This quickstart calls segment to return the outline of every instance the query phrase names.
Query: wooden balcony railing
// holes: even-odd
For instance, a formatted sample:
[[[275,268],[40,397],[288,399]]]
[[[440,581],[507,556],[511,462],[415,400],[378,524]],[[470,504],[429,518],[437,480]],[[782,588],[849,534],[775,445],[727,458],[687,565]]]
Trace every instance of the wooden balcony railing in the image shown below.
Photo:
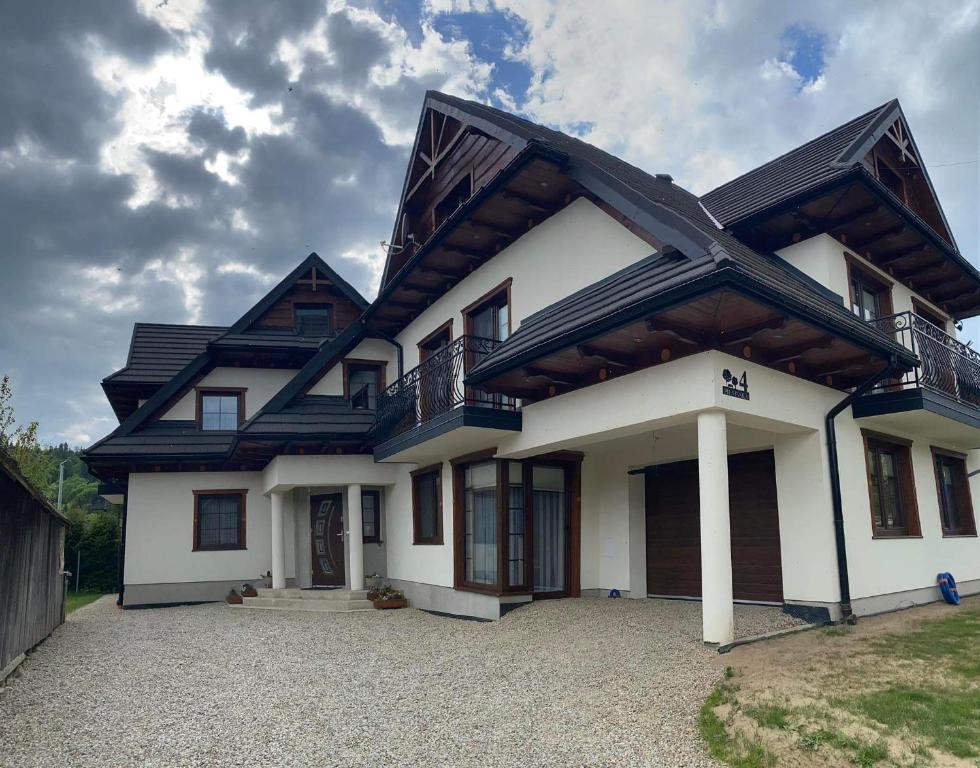
[[[980,354],[915,313],[908,311],[868,321],[879,330],[907,347],[919,357],[920,364],[897,381],[891,380],[881,383],[876,389],[893,389],[905,386],[919,387],[941,393],[967,404],[980,408]]]
[[[435,353],[384,390],[378,397],[374,430],[375,438],[382,441],[395,437],[456,408],[467,405],[515,410],[516,403],[508,398],[490,394],[464,386],[463,380],[467,372],[502,342],[474,336],[460,336]]]

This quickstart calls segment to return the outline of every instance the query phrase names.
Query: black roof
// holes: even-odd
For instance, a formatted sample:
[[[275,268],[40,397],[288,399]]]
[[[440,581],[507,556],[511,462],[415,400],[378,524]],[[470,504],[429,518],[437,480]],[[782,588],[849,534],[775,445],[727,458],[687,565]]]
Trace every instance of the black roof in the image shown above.
[[[211,342],[211,346],[218,348],[281,349],[301,349],[316,350],[324,341],[324,337],[315,337],[301,336],[290,330],[278,331],[274,330],[250,331],[240,333],[225,333]]]
[[[309,435],[363,436],[367,434],[374,422],[374,410],[352,409],[348,401],[341,396],[303,395],[296,398],[282,409],[274,412],[265,412],[252,419],[243,431],[244,436]]]
[[[561,312],[564,320],[553,325],[553,333],[561,337],[575,323],[587,325],[595,315],[615,313],[618,309],[653,297],[676,285],[726,268],[745,284],[770,296],[779,296],[799,314],[873,349],[892,351],[906,359],[907,351],[856,317],[842,302],[834,301],[777,256],[758,253],[730,233],[719,228],[696,196],[674,183],[669,175],[652,175],[588,143],[481,104],[441,94],[430,94],[430,98],[478,116],[506,130],[513,130],[548,151],[559,152],[567,158],[567,173],[686,257],[686,261],[670,268],[655,258],[643,261],[623,271],[633,278],[612,276],[584,290],[602,299],[577,309],[582,291],[555,304],[523,322],[516,333],[472,370],[473,381],[486,380],[491,369],[501,370],[525,342],[523,337],[542,332],[550,313]]]
[[[109,457],[125,457],[134,458],[157,457],[161,458],[220,457],[229,453],[235,440],[234,433],[200,431],[195,421],[175,420],[159,420],[148,425],[137,432],[121,435],[111,435],[85,451],[85,456],[97,459]]]
[[[861,157],[853,158],[848,150],[893,112],[898,103],[893,100],[870,111],[716,188],[703,196],[700,201],[724,227],[744,219],[768,207],[837,178],[847,176],[855,164],[860,163]]]
[[[155,383],[161,384],[170,380],[207,347],[208,343],[222,335],[228,329],[217,326],[211,326],[141,323],[135,323],[133,330],[126,366],[107,377],[104,382],[120,383],[124,382]]]

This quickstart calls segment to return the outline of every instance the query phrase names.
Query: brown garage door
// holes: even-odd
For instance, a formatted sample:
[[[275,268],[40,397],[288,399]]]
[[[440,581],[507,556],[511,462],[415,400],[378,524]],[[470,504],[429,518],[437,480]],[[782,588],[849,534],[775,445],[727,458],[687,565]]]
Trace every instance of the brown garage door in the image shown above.
[[[735,599],[782,602],[781,565],[774,462],[773,451],[761,451],[729,456],[730,513],[732,546],[733,589]],[[699,597],[701,592],[698,473],[697,461],[684,461],[654,467],[646,474],[646,521],[648,594]]]

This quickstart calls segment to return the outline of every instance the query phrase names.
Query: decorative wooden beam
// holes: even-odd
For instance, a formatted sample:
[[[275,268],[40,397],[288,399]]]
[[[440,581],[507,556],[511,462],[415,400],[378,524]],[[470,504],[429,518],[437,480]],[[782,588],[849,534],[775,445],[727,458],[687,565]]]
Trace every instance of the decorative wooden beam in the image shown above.
[[[540,201],[515,191],[506,189],[501,192],[501,197],[506,200],[512,200],[520,202],[525,205],[544,213],[550,213],[554,210],[552,206],[548,205],[546,201]]]
[[[492,253],[472,250],[466,250],[454,247],[447,246],[442,249],[444,252],[454,254],[473,261],[477,261],[481,262],[493,255]]]
[[[414,283],[406,282],[401,285],[404,289],[412,291],[428,297],[436,297],[442,295],[443,291],[437,288],[422,286]]]
[[[658,318],[648,318],[645,323],[649,333],[662,332],[669,333],[674,336],[680,341],[697,345],[704,345],[708,337],[704,332],[691,328],[666,320]]]
[[[544,378],[556,384],[564,386],[573,387],[578,383],[569,379],[563,379],[561,374],[545,371],[539,368],[530,366],[523,369],[524,377],[531,378]]]
[[[822,226],[828,231],[839,229],[877,212],[881,207],[880,203],[875,202],[850,214],[833,219],[825,220],[821,222]]]
[[[834,339],[830,336],[822,336],[820,338],[790,346],[773,350],[769,355],[769,360],[773,363],[781,363],[798,359],[808,351],[816,349],[828,349],[832,344]]]
[[[592,358],[600,360],[611,366],[627,369],[633,367],[633,362],[626,357],[622,357],[614,353],[599,350],[592,346],[588,345],[579,345],[576,349],[579,356],[583,358]]]
[[[850,369],[857,365],[869,362],[871,357],[869,353],[863,355],[842,360],[828,364],[824,367],[815,369],[814,374],[818,376],[828,376],[837,374]]]
[[[430,274],[442,278],[454,280],[458,280],[465,276],[465,273],[460,273],[457,271],[450,270],[433,266],[421,265],[418,268],[419,272],[423,274]]]
[[[901,271],[896,271],[894,274],[898,279],[903,280],[910,278],[916,274],[920,274],[946,263],[946,258],[942,256],[938,256],[933,259],[928,261]]]
[[[898,223],[881,231],[859,241],[853,242],[849,247],[853,250],[858,251],[875,243],[893,236],[905,230],[905,223]]]
[[[963,293],[962,287],[955,287],[961,280],[961,278],[946,282],[952,283],[952,286],[948,289],[944,291],[934,291],[932,295],[936,301],[945,301],[954,297],[957,297],[957,294]],[[974,291],[964,294],[964,297],[980,293],[980,289],[975,289]]]
[[[747,341],[762,331],[784,329],[788,323],[788,318],[784,317],[778,317],[740,328],[721,332],[719,339],[719,343],[724,346]]]
[[[911,255],[928,250],[929,245],[924,242],[919,244],[880,254],[873,262],[880,267],[886,267]]]
[[[518,235],[511,230],[506,229],[484,219],[473,216],[470,219],[471,225],[477,227],[485,229],[500,237],[512,240],[516,239]]]

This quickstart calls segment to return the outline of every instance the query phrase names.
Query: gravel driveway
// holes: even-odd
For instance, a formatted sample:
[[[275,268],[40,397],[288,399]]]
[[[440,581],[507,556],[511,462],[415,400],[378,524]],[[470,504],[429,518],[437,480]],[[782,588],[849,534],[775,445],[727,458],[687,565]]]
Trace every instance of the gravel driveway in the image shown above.
[[[219,604],[120,612],[110,596],[76,612],[23,663],[18,677],[0,692],[0,763],[5,766],[460,766],[708,766],[695,726],[699,706],[721,675],[723,660],[700,643],[700,605],[680,602],[594,599],[540,601],[492,623],[447,619],[412,610],[335,614],[234,610]],[[746,636],[786,623],[774,609],[738,607],[739,636]]]

